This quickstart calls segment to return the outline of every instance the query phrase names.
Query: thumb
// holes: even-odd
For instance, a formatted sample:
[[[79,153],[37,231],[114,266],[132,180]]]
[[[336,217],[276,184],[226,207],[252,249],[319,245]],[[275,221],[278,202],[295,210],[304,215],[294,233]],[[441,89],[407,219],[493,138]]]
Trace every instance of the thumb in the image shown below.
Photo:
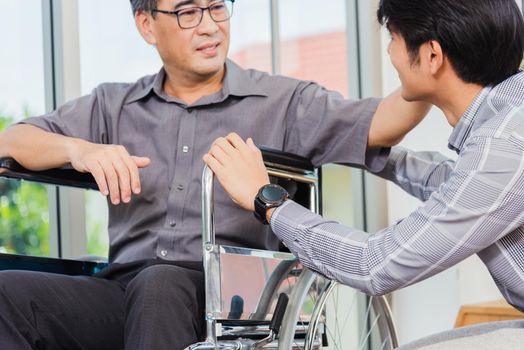
[[[138,168],[143,168],[148,166],[151,162],[151,160],[147,157],[142,157],[132,156],[133,159]]]

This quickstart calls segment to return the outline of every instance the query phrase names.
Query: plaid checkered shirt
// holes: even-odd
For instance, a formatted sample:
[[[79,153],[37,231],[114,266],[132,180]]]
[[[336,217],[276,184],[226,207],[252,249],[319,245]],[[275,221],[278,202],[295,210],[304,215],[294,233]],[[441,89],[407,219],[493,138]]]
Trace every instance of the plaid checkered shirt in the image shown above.
[[[374,295],[381,295],[417,282],[436,274],[475,254],[483,261],[505,298],[520,310],[524,309],[524,72],[519,72],[495,87],[484,88],[469,107],[454,129],[449,140],[449,147],[458,153],[458,159],[453,161],[436,152],[414,152],[401,148],[394,148],[384,169],[378,175],[394,182],[407,192],[423,201],[421,206],[404,219],[372,235],[320,217],[290,200],[276,210],[271,220],[273,230],[304,265],[321,274]]]

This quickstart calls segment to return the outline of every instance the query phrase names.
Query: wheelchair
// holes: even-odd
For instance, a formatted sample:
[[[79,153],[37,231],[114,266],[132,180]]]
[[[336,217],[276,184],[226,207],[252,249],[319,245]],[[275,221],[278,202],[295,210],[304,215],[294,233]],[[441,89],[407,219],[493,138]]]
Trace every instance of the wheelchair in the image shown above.
[[[265,349],[289,350],[294,349],[395,349],[398,344],[389,306],[386,297],[369,297],[360,292],[327,279],[307,269],[287,250],[273,252],[240,247],[220,245],[215,242],[213,199],[214,176],[210,168],[204,167],[202,179],[202,241],[206,304],[205,308],[206,334],[205,341],[191,345],[185,350],[220,349],[224,350]],[[286,188],[294,200],[315,212],[321,213],[320,186],[321,171],[314,168],[307,159],[283,152],[262,148],[263,156],[271,181]],[[0,254],[0,270],[15,269],[42,271],[75,275],[93,275],[108,265],[104,262],[99,262],[18,256],[9,254]],[[11,158],[0,158],[0,176],[55,185],[62,185],[96,190],[97,186],[90,174],[84,174],[68,169],[56,169],[35,172],[24,169]]]

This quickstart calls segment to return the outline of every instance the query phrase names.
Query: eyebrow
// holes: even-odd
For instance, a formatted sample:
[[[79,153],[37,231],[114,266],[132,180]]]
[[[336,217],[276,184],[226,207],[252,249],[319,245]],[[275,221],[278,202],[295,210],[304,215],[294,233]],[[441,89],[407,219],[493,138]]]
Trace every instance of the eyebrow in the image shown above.
[[[190,4],[196,5],[196,1],[194,0],[185,0],[180,2],[175,5],[174,10],[176,10],[183,6],[188,5],[192,5]]]
[[[181,7],[188,5],[199,5],[196,3],[200,1],[194,0],[183,0],[185,1],[181,1],[174,6],[174,10],[176,10],[180,8]],[[214,1],[212,0],[207,0],[203,2],[208,4]]]

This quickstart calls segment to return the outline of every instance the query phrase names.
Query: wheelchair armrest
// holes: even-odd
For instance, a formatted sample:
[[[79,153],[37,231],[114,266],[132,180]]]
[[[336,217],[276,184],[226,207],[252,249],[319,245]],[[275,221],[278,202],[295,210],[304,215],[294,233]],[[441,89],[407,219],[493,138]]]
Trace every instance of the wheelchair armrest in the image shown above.
[[[88,173],[81,173],[71,169],[52,169],[41,171],[34,171],[26,169],[12,158],[4,157],[0,159],[0,176],[3,177],[16,179],[20,179],[54,185],[60,185],[80,188],[98,190],[98,187],[92,175]]]
[[[292,170],[296,171],[300,173],[306,173],[311,172],[315,170],[315,168],[309,159],[290,153],[276,150],[261,146],[260,149],[266,166],[270,166],[277,169],[288,170]]]
[[[88,173],[81,173],[73,169],[52,169],[41,171],[37,171],[29,170],[20,165],[17,161],[12,158],[6,157],[0,157],[0,177],[20,179],[54,185],[58,185],[97,190],[99,189],[92,175]],[[306,158],[289,153],[262,147],[261,148],[265,164],[277,169],[288,170],[297,170],[301,172],[310,172],[314,170],[312,163]]]
[[[89,276],[99,272],[109,264],[104,262],[88,261],[74,260],[42,257],[26,256],[0,253],[0,270],[21,270],[45,272],[69,275],[82,275]]]

